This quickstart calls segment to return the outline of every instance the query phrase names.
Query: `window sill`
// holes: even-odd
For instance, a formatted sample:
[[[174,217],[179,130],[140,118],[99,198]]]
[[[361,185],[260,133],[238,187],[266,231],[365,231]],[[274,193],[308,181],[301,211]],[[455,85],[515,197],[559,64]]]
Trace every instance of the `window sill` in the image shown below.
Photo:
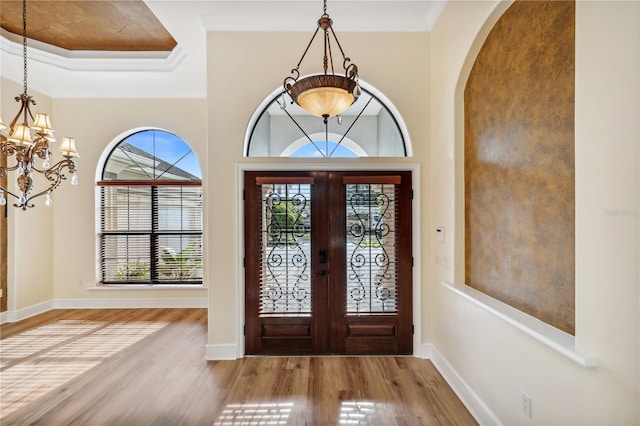
[[[154,284],[156,285],[144,284],[126,284],[128,285],[120,284],[110,284],[108,285],[96,285],[96,286],[87,288],[88,291],[100,291],[145,290],[145,291],[160,290],[208,290],[204,285],[173,285],[169,284],[165,285]]]
[[[583,367],[593,368],[598,366],[597,360],[579,353],[575,349],[575,337],[504,303],[466,285],[461,285],[442,282],[444,287],[472,302],[547,346],[557,351]]]

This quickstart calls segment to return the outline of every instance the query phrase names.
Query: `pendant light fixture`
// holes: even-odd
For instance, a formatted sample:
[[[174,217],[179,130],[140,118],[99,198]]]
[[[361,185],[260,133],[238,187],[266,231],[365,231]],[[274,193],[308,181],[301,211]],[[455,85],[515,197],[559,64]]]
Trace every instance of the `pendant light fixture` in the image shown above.
[[[0,206],[8,204],[5,194],[15,197],[18,201],[13,205],[24,210],[36,206],[31,202],[34,198],[45,195],[45,205],[52,205],[51,192],[59,186],[62,180],[66,180],[65,169],[71,174],[71,181],[73,185],[77,184],[76,166],[73,158],[78,156],[74,138],[64,137],[58,148],[64,159],[52,166],[50,164],[50,143],[55,142],[54,134],[49,115],[41,113],[32,114],[30,107],[36,103],[28,93],[27,76],[27,9],[26,0],[23,0],[23,66],[24,72],[23,76],[24,92],[14,99],[21,104],[20,108],[5,134],[7,128],[0,117],[0,131],[4,137],[0,138],[0,155],[6,156],[8,161],[10,157],[15,157],[15,165],[0,167],[0,177],[7,176],[8,172],[15,172],[19,191],[16,195],[7,188],[0,186]],[[47,182],[43,189],[33,195],[35,173],[45,176]],[[37,164],[38,160],[42,160],[41,169]]]
[[[283,84],[284,90],[291,98],[297,104],[310,114],[323,118],[326,125],[328,117],[338,116],[354,103],[361,93],[361,89],[358,83],[358,69],[345,54],[332,27],[333,22],[327,13],[326,0],[324,0],[323,14],[318,21],[318,26],[297,65],[291,72],[292,76],[286,77]],[[322,29],[324,42],[323,73],[300,78],[300,66],[316,36]],[[344,71],[344,75],[335,73],[331,46],[331,38],[333,38],[342,56],[342,64]],[[286,103],[283,97],[280,108],[286,108]]]

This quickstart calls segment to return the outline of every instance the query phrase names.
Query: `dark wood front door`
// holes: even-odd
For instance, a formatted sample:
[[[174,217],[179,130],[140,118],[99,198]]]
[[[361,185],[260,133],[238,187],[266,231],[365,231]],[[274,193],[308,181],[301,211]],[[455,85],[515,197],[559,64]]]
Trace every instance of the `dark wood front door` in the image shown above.
[[[244,172],[245,200],[245,353],[250,354],[412,354],[411,172]]]

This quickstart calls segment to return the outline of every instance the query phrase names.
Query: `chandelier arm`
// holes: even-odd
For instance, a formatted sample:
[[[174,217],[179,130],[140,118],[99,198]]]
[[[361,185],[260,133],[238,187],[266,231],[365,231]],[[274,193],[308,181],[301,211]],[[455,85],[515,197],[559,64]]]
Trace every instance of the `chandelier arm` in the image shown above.
[[[284,111],[294,123],[302,132],[304,135],[313,145],[323,156],[323,157],[327,157],[313,140],[305,131],[300,125],[287,110],[284,110]]]
[[[45,161],[51,154],[49,150],[49,144],[47,139],[43,135],[38,135],[38,137],[32,146],[29,147],[30,154],[29,156],[32,160],[36,156]]]
[[[28,196],[22,205],[14,204],[15,207],[20,207],[24,210],[35,206],[35,204],[28,205],[30,201],[40,196],[50,193],[58,187],[62,181],[67,179],[65,175],[62,172],[65,167],[72,173],[76,173],[76,169],[75,162],[69,157],[65,157],[65,158],[48,169],[43,171],[32,168],[43,174],[51,183],[49,187],[33,195]]]
[[[329,27],[329,29],[330,29],[334,39],[336,42],[337,46],[338,46],[341,53],[343,59],[343,63],[346,63],[351,61],[345,54],[337,37],[333,29],[333,27]]]
[[[333,59],[332,53],[329,33],[325,30],[325,44],[324,69],[325,75],[327,72],[327,52],[328,50],[328,54],[329,62],[331,66],[331,74],[335,74]]]
[[[314,40],[320,29],[318,26],[315,31],[304,52],[297,65],[296,64],[295,70],[299,71],[299,68],[307,53],[310,47]]]
[[[359,119],[373,99],[372,97],[371,97],[356,117],[352,123],[344,133],[332,151],[330,157],[334,153],[336,149],[340,146],[344,139],[345,139],[352,128]]]
[[[15,155],[21,151],[22,151],[20,147],[18,147],[16,143],[12,141],[5,141],[0,145],[0,149],[7,158],[11,156]],[[0,170],[7,170],[9,171],[16,170],[18,166],[12,168],[6,167],[0,167]]]
[[[356,65],[352,63],[347,66],[348,61],[351,59],[347,58],[343,64],[343,66],[345,70],[345,77],[352,80],[356,80],[358,76],[358,69]]]
[[[30,110],[30,105],[34,105],[36,104],[35,100],[25,92],[20,95],[15,97],[15,101],[21,103],[21,106],[18,112],[11,122],[9,126],[9,130],[10,134],[18,123],[20,116],[23,115],[23,123],[28,123],[28,118],[34,119],[33,115]]]
[[[20,198],[20,197],[12,192],[5,188],[0,186],[0,191],[4,191],[4,193],[5,193],[12,196],[17,199]]]
[[[295,76],[288,76],[284,79],[283,84],[284,91],[289,94],[293,101],[293,96],[291,92],[291,88],[297,81],[300,76],[299,68],[316,36],[318,33],[320,28],[318,27],[315,31],[310,40],[296,67],[291,70],[291,74]]]

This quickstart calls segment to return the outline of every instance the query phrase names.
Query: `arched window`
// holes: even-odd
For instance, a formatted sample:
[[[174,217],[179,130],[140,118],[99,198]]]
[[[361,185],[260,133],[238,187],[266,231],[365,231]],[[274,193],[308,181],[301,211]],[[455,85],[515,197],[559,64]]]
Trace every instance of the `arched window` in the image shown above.
[[[362,94],[353,105],[339,117],[331,117],[325,125],[322,118],[312,116],[295,104],[278,88],[267,97],[256,110],[247,128],[244,155],[249,157],[404,157],[412,155],[407,131],[401,117],[390,101],[374,88],[360,80]]]
[[[156,129],[135,131],[119,141],[107,156],[98,185],[99,191],[99,253],[102,284],[202,284],[202,188],[201,173],[197,157],[187,142],[169,132]]]

